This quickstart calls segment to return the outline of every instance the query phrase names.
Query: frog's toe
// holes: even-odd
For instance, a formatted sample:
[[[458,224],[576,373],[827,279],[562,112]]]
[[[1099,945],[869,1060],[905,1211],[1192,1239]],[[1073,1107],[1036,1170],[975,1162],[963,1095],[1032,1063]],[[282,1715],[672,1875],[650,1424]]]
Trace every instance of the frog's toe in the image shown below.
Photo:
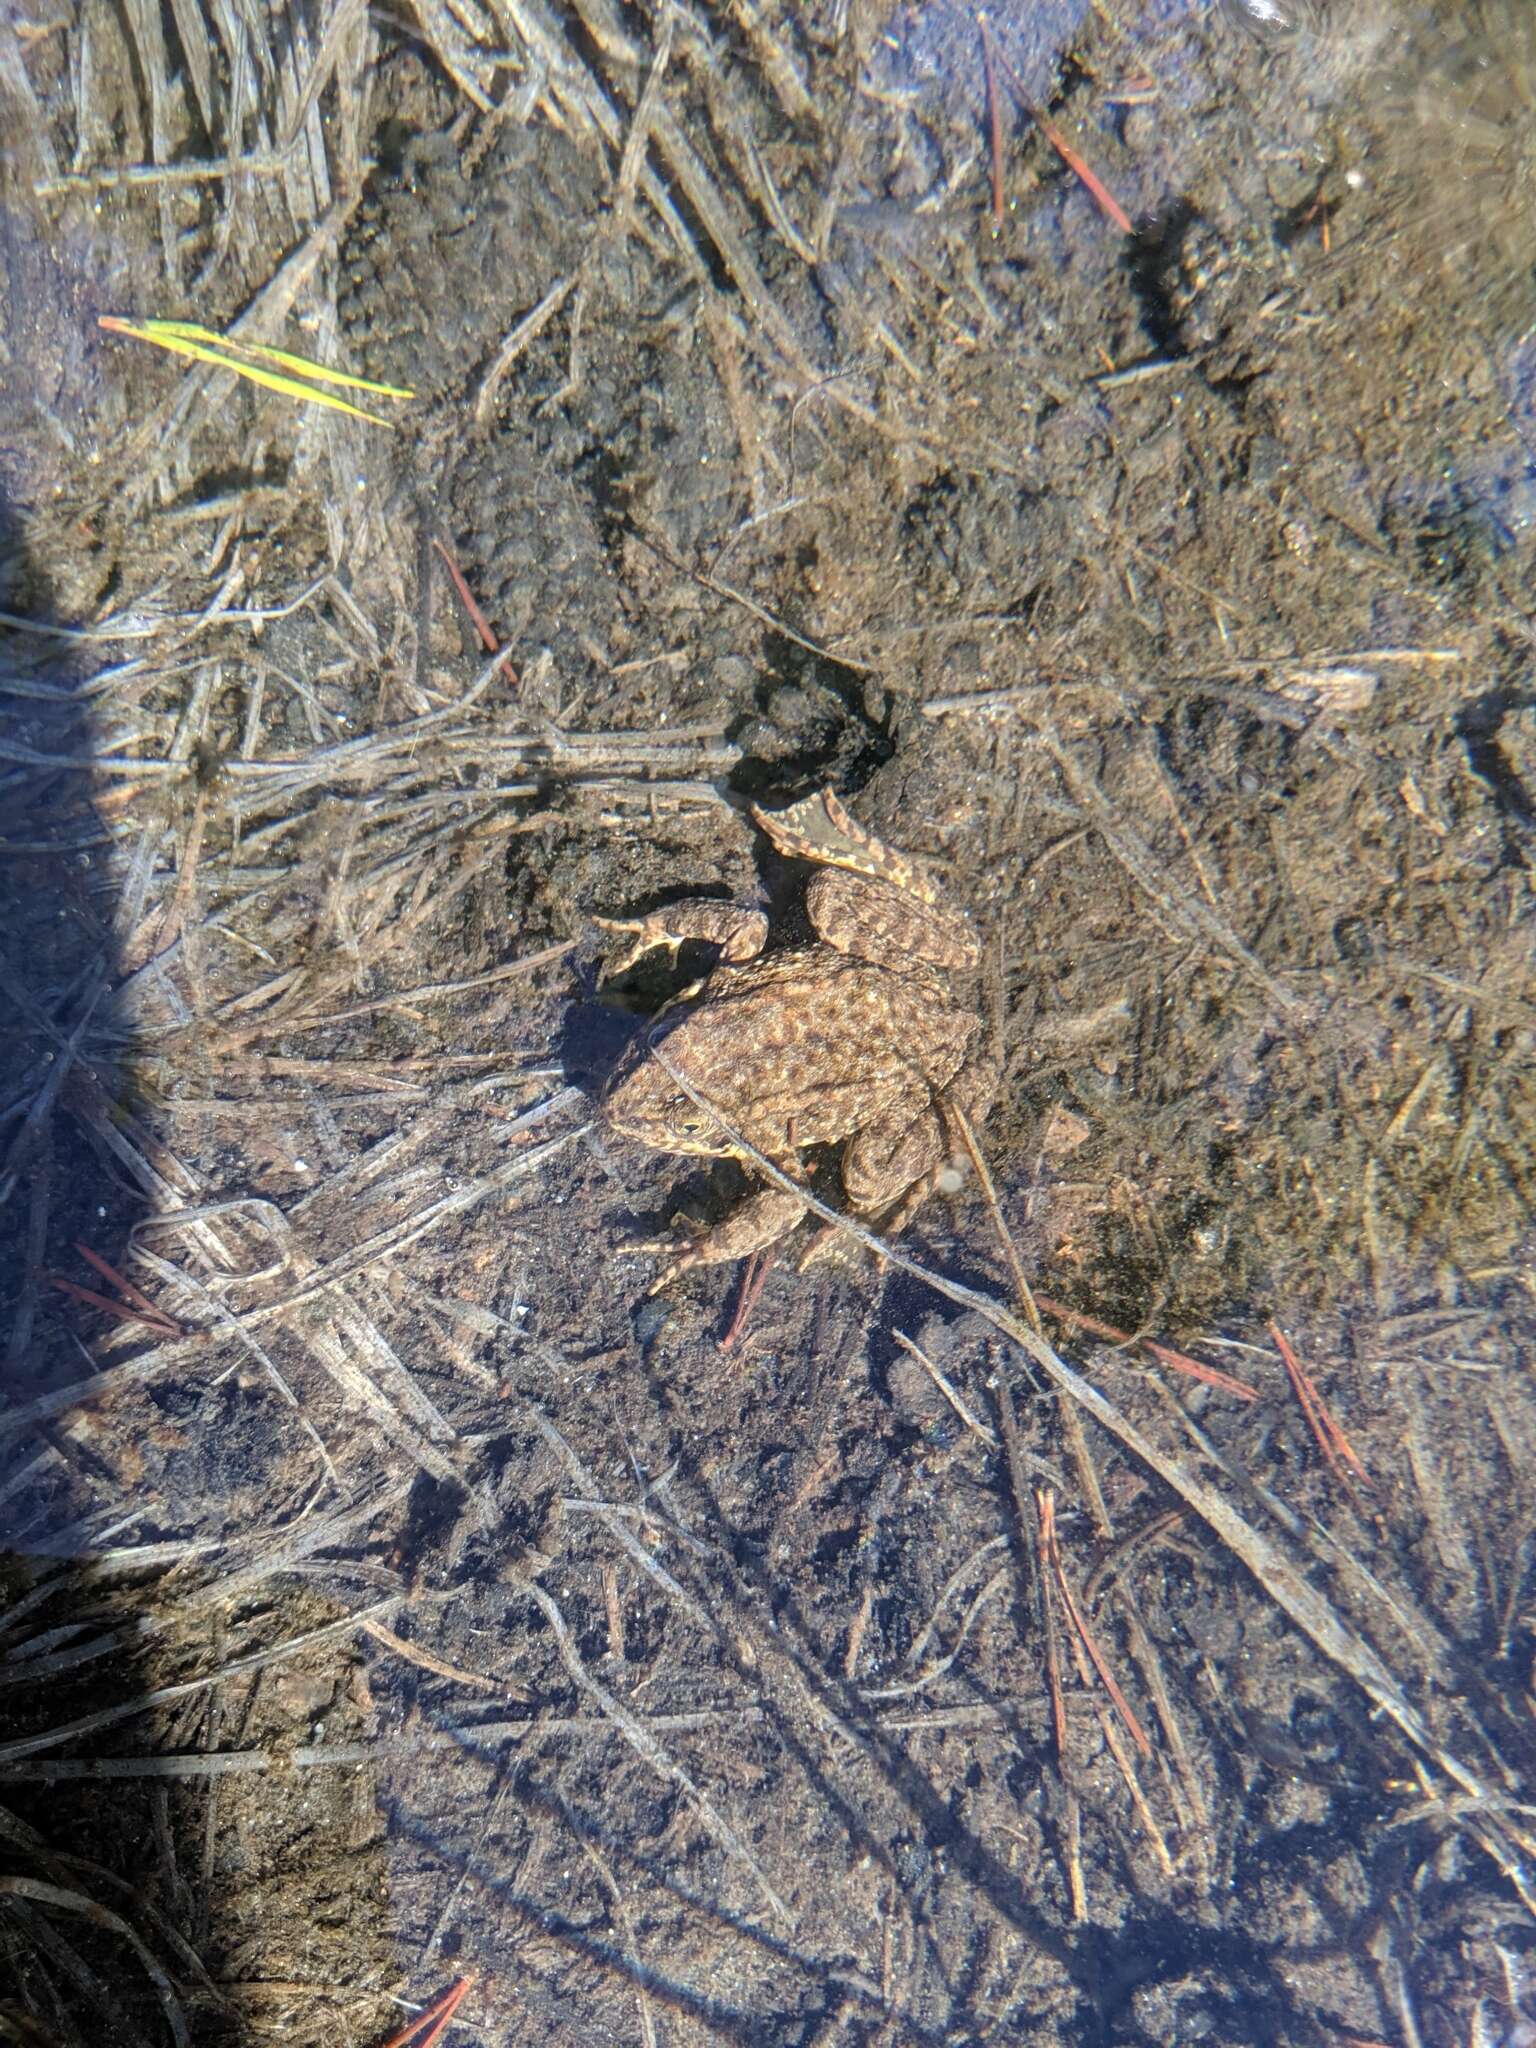
[[[823,1224],[812,1234],[806,1247],[796,1263],[796,1270],[803,1274],[817,1267],[856,1268],[864,1256],[864,1249],[859,1242],[836,1224]],[[876,1254],[876,1265],[884,1264]]]
[[[628,936],[630,942],[605,963],[604,977],[611,980],[627,972],[650,951],[663,951],[674,964],[682,944],[696,942],[717,947],[721,961],[741,965],[761,953],[769,925],[765,913],[711,900],[691,900],[661,908],[636,919],[593,919],[601,931]]]
[[[622,1248],[624,1255],[642,1255],[659,1257],[666,1261],[646,1291],[648,1296],[654,1296],[667,1290],[677,1280],[697,1265],[704,1262],[706,1255],[700,1252],[697,1239],[691,1239],[682,1230],[687,1227],[697,1230],[698,1226],[682,1226],[671,1234],[646,1239],[632,1240]]]
[[[600,930],[615,935],[630,935],[630,942],[604,958],[603,980],[615,980],[628,973],[648,952],[659,949],[667,952],[669,959],[675,961],[681,940],[669,931],[663,918],[654,912],[640,919],[610,919],[598,917],[593,920]]]

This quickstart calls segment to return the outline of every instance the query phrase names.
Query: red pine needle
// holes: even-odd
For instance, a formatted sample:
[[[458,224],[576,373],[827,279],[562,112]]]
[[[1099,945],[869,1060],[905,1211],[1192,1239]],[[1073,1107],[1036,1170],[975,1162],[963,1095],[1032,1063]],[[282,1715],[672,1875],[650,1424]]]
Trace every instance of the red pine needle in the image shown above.
[[[382,2044],[380,2048],[406,2048],[414,2041],[417,2048],[431,2048],[443,2032],[474,1981],[474,1973],[467,1973],[430,2005]]]
[[[1037,1293],[1034,1300],[1045,1313],[1117,1344],[1139,1341],[1161,1362],[1178,1371],[1242,1399],[1251,1401],[1258,1398],[1257,1390],[1243,1382],[1171,1348],[1149,1339],[1136,1339],[1113,1326]]]
[[[500,650],[500,642],[471,591],[467,581],[451,553],[441,538],[434,537],[433,544],[442,558],[461,603],[475,628],[487,653],[496,655]],[[515,687],[519,681],[517,673],[509,658],[504,658],[501,666]]]
[[[1351,1473],[1367,1486],[1371,1484],[1367,1470],[1344,1432],[1333,1416],[1312,1378],[1276,1322],[1272,1318],[1268,1324],[1269,1333],[1284,1362],[1299,1403],[1330,1469],[1339,1478],[1346,1479]]]

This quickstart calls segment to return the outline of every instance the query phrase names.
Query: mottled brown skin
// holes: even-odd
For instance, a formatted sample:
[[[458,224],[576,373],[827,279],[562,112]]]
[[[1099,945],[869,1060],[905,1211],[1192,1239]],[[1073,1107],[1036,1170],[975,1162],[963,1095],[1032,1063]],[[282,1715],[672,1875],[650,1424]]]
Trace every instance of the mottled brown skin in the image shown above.
[[[995,1083],[978,1011],[953,990],[974,972],[978,947],[967,921],[939,903],[930,883],[911,863],[861,829],[829,792],[777,814],[753,813],[779,851],[818,863],[805,897],[815,942],[793,950],[762,954],[768,924],[762,914],[713,903],[686,903],[606,927],[633,937],[608,970],[621,973],[647,950],[701,938],[721,947],[720,964],[674,1004],[613,1076],[603,1110],[608,1129],[667,1153],[752,1160],[741,1139],[795,1180],[805,1179],[800,1155],[808,1148],[842,1144],[842,1180],[854,1216],[889,1233],[905,1225],[959,1149],[958,1111],[974,1124],[987,1113]],[[659,1289],[693,1265],[729,1260],[766,1249],[790,1234],[806,1211],[799,1196],[768,1184],[678,1252],[655,1286]]]

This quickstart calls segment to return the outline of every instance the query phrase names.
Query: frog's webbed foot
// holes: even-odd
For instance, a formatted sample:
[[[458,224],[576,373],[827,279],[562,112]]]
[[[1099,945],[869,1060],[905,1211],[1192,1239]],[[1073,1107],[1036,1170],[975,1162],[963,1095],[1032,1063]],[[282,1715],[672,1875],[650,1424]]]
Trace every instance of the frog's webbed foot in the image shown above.
[[[719,946],[721,962],[740,964],[755,958],[762,950],[768,931],[768,918],[761,912],[715,901],[691,900],[663,907],[637,919],[593,919],[602,931],[630,936],[630,943],[604,961],[603,978],[610,981],[628,972],[647,952],[663,949],[674,963],[681,945],[696,941]]]
[[[733,1261],[767,1249],[786,1237],[803,1216],[805,1205],[799,1196],[777,1187],[765,1187],[756,1192],[713,1227],[682,1224],[694,1234],[681,1244],[676,1236],[628,1246],[628,1251],[649,1251],[672,1256],[648,1291],[652,1295],[663,1291],[682,1275],[697,1266]]]
[[[842,868],[874,880],[884,881],[927,904],[937,902],[937,891],[914,862],[887,845],[855,820],[832,791],[827,789],[773,814],[753,805],[751,815],[781,854],[822,865]]]

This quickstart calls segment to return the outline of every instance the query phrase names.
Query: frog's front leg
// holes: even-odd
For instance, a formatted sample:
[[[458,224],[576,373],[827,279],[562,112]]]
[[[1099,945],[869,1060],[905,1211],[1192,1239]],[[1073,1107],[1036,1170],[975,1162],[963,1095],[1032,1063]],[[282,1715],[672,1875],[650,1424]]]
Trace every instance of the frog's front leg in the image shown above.
[[[629,971],[647,952],[663,948],[674,963],[681,945],[695,941],[719,946],[721,961],[739,965],[754,958],[761,952],[768,933],[768,919],[764,913],[717,901],[689,900],[660,908],[639,919],[597,919],[593,921],[605,932],[631,935],[629,944],[604,962],[603,979],[613,979]]]
[[[767,1249],[786,1237],[805,1213],[805,1204],[799,1196],[773,1185],[758,1190],[717,1224],[701,1230],[680,1248],[674,1237],[632,1247],[636,1250],[663,1251],[674,1255],[648,1291],[655,1295],[670,1286],[677,1278],[696,1266],[732,1261]]]

